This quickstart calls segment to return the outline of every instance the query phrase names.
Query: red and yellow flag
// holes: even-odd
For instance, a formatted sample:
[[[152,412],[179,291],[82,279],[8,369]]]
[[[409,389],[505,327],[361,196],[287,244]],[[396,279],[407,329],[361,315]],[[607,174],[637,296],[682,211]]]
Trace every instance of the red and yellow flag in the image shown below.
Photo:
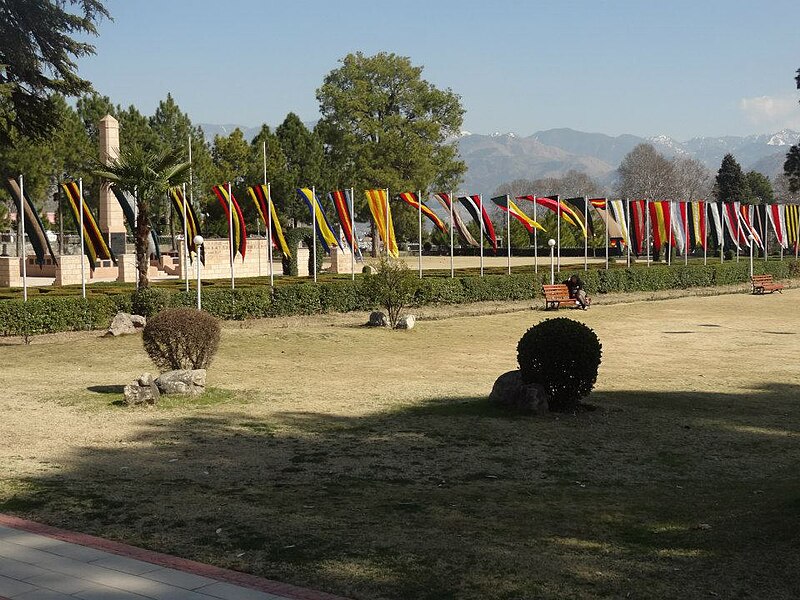
[[[233,208],[232,216],[233,232],[233,238],[232,243],[233,247],[244,259],[246,251],[247,234],[243,214],[233,194],[228,195],[228,187],[224,185],[214,185],[211,190],[217,197],[225,212],[226,218],[231,219],[230,207]]]
[[[387,254],[395,258],[399,256],[399,251],[395,237],[390,207],[389,207],[387,190],[383,189],[365,190],[366,196],[371,213],[375,222],[376,228],[387,250]]]

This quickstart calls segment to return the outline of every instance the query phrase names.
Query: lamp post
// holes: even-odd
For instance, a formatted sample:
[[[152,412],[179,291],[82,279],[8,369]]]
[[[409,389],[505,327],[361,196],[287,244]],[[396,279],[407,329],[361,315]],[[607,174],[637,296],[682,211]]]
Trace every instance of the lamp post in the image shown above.
[[[197,309],[201,311],[201,279],[200,275],[201,269],[201,262],[200,258],[203,244],[204,244],[204,238],[198,234],[193,240],[196,250],[196,266],[197,288]]]
[[[555,240],[551,238],[547,241],[550,248],[550,262],[551,270],[550,284],[554,286],[554,272],[555,274],[554,267],[554,248],[556,244]]]
[[[749,273],[752,280],[753,274],[753,255],[754,237],[751,233],[748,237],[749,243],[750,256]]]

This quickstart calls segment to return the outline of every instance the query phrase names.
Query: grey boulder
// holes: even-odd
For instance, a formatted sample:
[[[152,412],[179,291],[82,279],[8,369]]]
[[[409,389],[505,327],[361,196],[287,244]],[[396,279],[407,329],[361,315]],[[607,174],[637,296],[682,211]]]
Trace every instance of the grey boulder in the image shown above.
[[[149,373],[144,373],[135,380],[133,384],[126,385],[124,389],[124,402],[130,406],[143,404],[148,405],[154,405],[160,399],[160,393],[151,374]]]
[[[202,394],[206,388],[206,369],[182,369],[165,372],[155,379],[155,384],[160,392],[165,395],[178,394],[183,394],[195,396]]]
[[[527,384],[522,381],[520,370],[515,370],[504,373],[496,381],[489,397],[489,402],[495,404],[512,409],[533,414],[543,414],[549,411],[549,395],[541,385],[535,383]]]

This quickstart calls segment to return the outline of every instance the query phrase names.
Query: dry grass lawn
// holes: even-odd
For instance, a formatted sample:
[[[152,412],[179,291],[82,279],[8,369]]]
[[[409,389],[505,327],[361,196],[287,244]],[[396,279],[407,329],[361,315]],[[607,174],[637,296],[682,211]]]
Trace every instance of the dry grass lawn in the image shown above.
[[[498,307],[428,310],[429,317],[408,333],[358,328],[365,315],[321,316],[225,324],[219,356],[208,374],[212,391],[198,403],[171,400],[155,410],[119,407],[122,386],[150,367],[139,338],[106,339],[93,332],[46,336],[25,347],[16,340],[0,340],[0,511],[360,599],[685,598],[800,598],[800,397],[800,289],[764,297],[741,294],[595,305],[589,312],[560,311],[595,328],[604,347],[598,387],[588,400],[600,409],[575,416],[511,417],[487,407],[485,400],[497,375],[516,366],[516,343],[526,329],[548,314],[538,311],[496,312]]]

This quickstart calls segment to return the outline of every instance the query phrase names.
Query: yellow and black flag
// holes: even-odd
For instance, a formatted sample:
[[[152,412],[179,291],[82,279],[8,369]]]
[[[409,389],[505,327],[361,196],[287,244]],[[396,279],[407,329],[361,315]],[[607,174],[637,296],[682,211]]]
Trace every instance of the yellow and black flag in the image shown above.
[[[112,260],[116,265],[116,258],[107,245],[86,202],[83,202],[83,213],[81,218],[80,214],[81,196],[80,189],[76,181],[61,183],[77,226],[83,228],[84,238],[84,252],[89,261],[90,270],[94,271],[97,260]]]

